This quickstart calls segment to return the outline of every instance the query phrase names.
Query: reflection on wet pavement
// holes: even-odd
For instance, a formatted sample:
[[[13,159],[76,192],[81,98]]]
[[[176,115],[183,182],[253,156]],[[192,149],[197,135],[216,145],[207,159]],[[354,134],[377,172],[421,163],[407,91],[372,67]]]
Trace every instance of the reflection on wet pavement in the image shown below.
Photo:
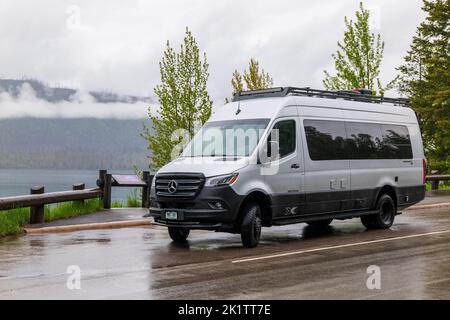
[[[366,231],[358,219],[333,222],[331,226],[321,229],[310,227],[303,224],[263,229],[263,236],[260,246],[254,249],[242,248],[239,235],[199,231],[193,231],[187,244],[176,244],[170,241],[165,228],[155,226],[112,230],[82,231],[71,233],[30,235],[0,239],[0,298],[74,298],[154,298],[158,299],[203,298],[273,298],[277,299],[314,298],[336,299],[349,298],[355,299],[384,298],[450,298],[450,233],[308,253],[233,265],[232,260],[324,247],[418,234],[439,230],[450,230],[450,209],[408,212],[398,217],[395,225],[389,230]],[[372,264],[381,266],[383,283],[382,290],[372,291],[366,288],[367,267]],[[82,290],[70,290],[66,288],[67,268],[72,264],[81,268]]]

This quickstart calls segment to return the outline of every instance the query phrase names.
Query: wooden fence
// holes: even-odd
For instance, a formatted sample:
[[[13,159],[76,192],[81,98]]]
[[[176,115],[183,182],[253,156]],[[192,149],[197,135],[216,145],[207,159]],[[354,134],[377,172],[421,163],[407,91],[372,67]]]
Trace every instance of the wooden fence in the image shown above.
[[[85,183],[73,184],[73,190],[69,191],[65,191],[45,193],[44,186],[36,186],[31,188],[29,195],[15,196],[0,198],[0,210],[7,210],[17,208],[30,208],[30,224],[44,223],[44,205],[73,201],[80,201],[97,198],[103,199],[103,206],[106,210],[111,208],[111,191],[112,187],[138,187],[142,188],[142,200],[141,205],[144,209],[149,207],[149,198],[150,188],[153,177],[148,171],[143,171],[143,180],[135,175],[110,174],[105,170],[100,170],[97,182],[97,188],[85,189]]]
[[[428,175],[430,176],[426,176],[426,181],[431,182],[432,190],[438,190],[439,188],[439,182],[442,181],[450,181],[450,175]]]

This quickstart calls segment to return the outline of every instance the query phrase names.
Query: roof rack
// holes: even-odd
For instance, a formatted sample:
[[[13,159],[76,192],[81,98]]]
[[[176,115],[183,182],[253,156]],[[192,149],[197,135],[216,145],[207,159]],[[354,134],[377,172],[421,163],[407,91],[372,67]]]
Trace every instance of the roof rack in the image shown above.
[[[245,91],[239,92],[234,95],[233,101],[237,101],[270,97],[284,97],[289,95],[298,96],[316,97],[334,99],[340,99],[371,103],[388,103],[399,106],[410,107],[409,99],[401,98],[390,98],[382,96],[375,96],[358,92],[342,90],[343,91],[333,91],[312,89],[308,87],[301,88],[295,87],[275,87],[277,88],[261,89],[262,90]]]

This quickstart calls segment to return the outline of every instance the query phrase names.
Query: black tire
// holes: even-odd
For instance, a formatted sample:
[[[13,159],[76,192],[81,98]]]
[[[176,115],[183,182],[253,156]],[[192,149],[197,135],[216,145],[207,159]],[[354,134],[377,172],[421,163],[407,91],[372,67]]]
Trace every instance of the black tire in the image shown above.
[[[396,208],[394,200],[387,194],[382,194],[379,199],[376,207],[377,213],[373,215],[362,216],[361,219],[362,224],[368,229],[386,229],[390,228],[393,224],[395,219],[396,213]]]
[[[309,224],[308,225],[314,228],[323,228],[328,226],[332,223],[333,219],[326,219],[324,220],[311,221],[305,223]]]
[[[241,227],[241,238],[243,246],[247,248],[253,248],[257,246],[259,242],[261,235],[262,222],[261,217],[261,211],[259,205],[252,203],[245,206],[243,210],[243,219]]]
[[[173,227],[168,227],[168,231],[170,236],[173,241],[179,243],[185,243],[189,235],[190,231],[189,229]]]

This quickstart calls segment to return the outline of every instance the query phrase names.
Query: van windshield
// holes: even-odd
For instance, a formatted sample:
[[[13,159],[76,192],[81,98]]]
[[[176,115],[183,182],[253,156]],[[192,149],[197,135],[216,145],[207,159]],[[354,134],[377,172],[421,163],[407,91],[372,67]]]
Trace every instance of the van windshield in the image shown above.
[[[211,122],[207,122],[204,126],[195,136],[187,146],[181,155],[183,157],[237,157],[248,156],[253,152],[265,130],[269,122],[269,119],[248,119],[246,120],[235,120]]]

